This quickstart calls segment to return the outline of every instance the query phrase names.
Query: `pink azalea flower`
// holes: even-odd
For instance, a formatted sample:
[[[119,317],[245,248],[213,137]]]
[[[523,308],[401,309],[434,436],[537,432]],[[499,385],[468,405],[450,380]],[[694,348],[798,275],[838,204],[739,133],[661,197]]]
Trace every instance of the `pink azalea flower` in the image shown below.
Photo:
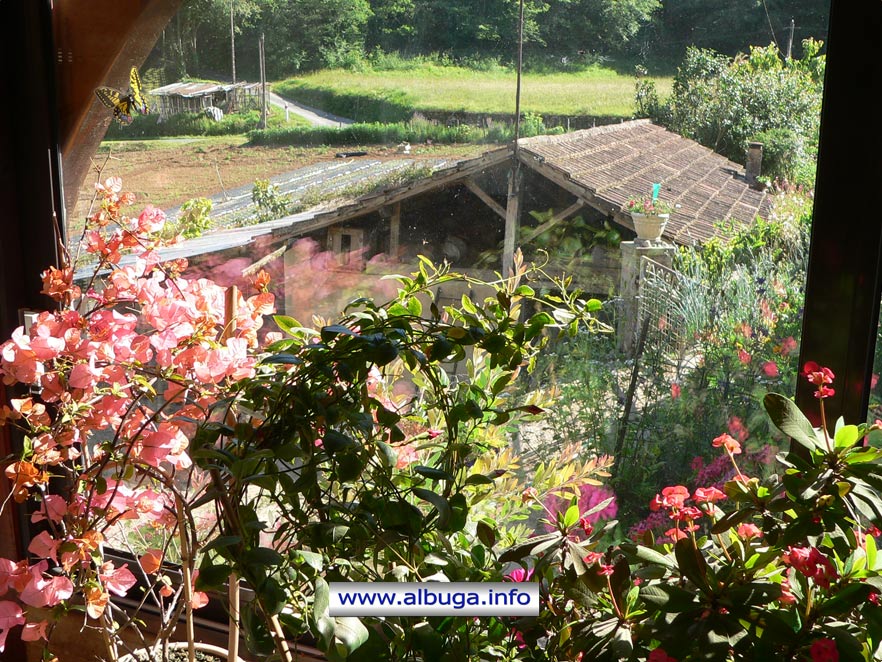
[[[680,385],[675,382],[672,383],[670,388],[671,390],[671,396],[674,400],[681,396],[681,389]]]
[[[743,349],[738,349],[738,357],[739,361],[743,364],[749,364],[751,361],[751,355]]]
[[[779,376],[779,369],[777,364],[773,361],[767,361],[762,364],[762,369],[766,376],[771,377],[775,377]]]

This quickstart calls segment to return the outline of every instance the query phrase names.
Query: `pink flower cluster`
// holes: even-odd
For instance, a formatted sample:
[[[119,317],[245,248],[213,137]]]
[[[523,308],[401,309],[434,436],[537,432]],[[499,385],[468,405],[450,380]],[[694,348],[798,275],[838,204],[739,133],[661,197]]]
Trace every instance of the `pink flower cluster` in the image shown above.
[[[176,527],[175,497],[182,482],[175,472],[190,471],[189,438],[228,384],[254,374],[258,330],[274,308],[273,296],[263,288],[250,298],[237,294],[234,319],[225,318],[227,291],[207,279],[189,280],[181,277],[182,263],[163,264],[156,250],[166,218],[161,211],[149,206],[134,219],[121,212],[135,197],[122,191],[120,179],[112,178],[98,186],[102,205],[89,221],[82,248],[97,258],[96,272],[109,271],[100,290],[91,286],[85,294],[73,281],[74,267],[50,268],[43,274],[44,292],[62,304],[64,309],[39,313],[28,330],[20,326],[0,348],[0,375],[6,385],[22,384],[31,394],[0,408],[0,423],[20,426],[29,441],[22,456],[4,468],[16,502],[37,504],[32,519],[47,527],[31,541],[28,551],[39,560],[32,564],[0,558],[0,594],[17,595],[18,601],[0,601],[0,652],[9,627],[24,624],[23,638],[37,639],[45,635],[45,622],[28,622],[27,608],[53,607],[72,598],[84,601],[89,617],[100,618],[111,594],[122,596],[136,581],[129,569],[102,562],[100,549],[112,527],[124,519],[168,532]],[[50,476],[65,477],[72,486],[65,497],[46,493]],[[126,250],[134,253],[131,263],[117,265]]]

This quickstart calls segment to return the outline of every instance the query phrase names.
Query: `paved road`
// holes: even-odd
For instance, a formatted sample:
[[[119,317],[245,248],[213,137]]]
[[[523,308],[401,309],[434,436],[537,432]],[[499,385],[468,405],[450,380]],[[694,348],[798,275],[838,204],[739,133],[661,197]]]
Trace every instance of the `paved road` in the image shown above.
[[[269,101],[273,105],[283,109],[287,106],[290,113],[295,114],[306,119],[314,126],[321,126],[336,127],[353,124],[353,120],[334,115],[319,109],[308,107],[291,100],[285,98],[273,92],[270,92]]]

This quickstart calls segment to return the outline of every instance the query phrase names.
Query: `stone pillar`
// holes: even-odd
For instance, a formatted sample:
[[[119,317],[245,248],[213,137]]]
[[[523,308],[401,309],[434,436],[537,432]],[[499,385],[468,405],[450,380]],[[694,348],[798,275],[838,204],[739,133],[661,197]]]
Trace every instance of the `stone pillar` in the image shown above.
[[[648,257],[671,268],[676,248],[672,245],[659,241],[638,240],[621,242],[622,255],[619,294],[620,303],[617,322],[617,348],[624,353],[632,353],[636,347],[641,321],[638,317],[639,313],[640,268],[642,257]]]

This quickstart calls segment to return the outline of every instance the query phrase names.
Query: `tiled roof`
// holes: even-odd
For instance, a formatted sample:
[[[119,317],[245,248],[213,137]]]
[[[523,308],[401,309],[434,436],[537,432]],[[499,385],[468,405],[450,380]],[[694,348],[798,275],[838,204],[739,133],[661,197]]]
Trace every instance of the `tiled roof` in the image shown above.
[[[524,163],[541,173],[565,180],[572,192],[578,189],[597,206],[612,214],[622,224],[628,225],[631,217],[617,213],[629,198],[651,194],[653,183],[662,182],[661,198],[677,206],[666,227],[663,237],[681,244],[701,243],[721,233],[716,226],[721,220],[750,225],[757,216],[768,218],[770,199],[767,193],[750,187],[745,178],[744,168],[707,148],[645,120],[644,119],[553,136],[542,136],[519,140],[520,155]]]

